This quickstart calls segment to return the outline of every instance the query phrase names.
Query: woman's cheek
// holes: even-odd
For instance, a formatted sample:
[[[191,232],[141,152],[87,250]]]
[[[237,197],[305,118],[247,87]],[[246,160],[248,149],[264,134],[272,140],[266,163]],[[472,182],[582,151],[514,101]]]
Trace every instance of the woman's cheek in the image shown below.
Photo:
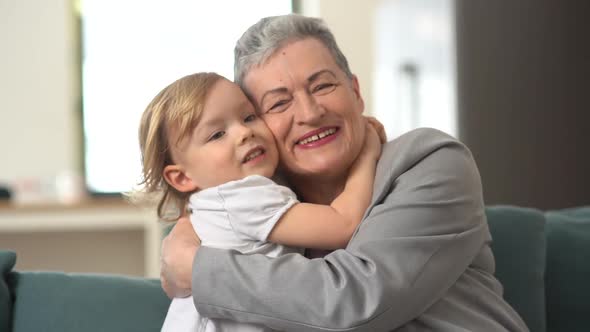
[[[288,130],[288,124],[287,119],[283,119],[282,113],[276,114],[268,115],[264,116],[263,119],[270,130],[274,138],[278,145],[283,146],[286,142]]]

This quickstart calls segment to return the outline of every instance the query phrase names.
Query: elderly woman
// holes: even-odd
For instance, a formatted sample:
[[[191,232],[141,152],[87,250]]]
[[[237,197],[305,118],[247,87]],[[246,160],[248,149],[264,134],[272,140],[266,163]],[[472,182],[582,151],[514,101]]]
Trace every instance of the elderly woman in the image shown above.
[[[418,129],[403,135],[385,145],[377,169],[372,201],[362,222],[347,247],[313,259],[294,254],[273,259],[260,255],[242,255],[236,252],[200,246],[188,220],[182,218],[164,242],[162,252],[162,281],[168,295],[193,295],[196,308],[204,316],[263,324],[278,330],[415,331],[527,331],[523,321],[502,298],[502,286],[494,277],[494,263],[478,170],[468,149],[454,138],[432,129]],[[235,48],[235,78],[250,98],[275,137],[280,154],[282,175],[303,201],[328,205],[343,189],[349,168],[361,150],[365,129],[362,117],[364,106],[357,78],[351,71],[332,34],[319,19],[288,15],[263,19],[245,32]]]

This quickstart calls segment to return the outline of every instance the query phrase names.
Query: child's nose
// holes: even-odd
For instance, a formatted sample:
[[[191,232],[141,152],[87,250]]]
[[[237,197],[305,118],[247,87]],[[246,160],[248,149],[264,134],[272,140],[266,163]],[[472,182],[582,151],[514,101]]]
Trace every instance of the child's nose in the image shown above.
[[[238,144],[242,144],[246,142],[248,139],[253,137],[254,136],[254,132],[253,131],[250,127],[242,125],[240,125],[239,129],[238,127],[239,132],[238,139]]]

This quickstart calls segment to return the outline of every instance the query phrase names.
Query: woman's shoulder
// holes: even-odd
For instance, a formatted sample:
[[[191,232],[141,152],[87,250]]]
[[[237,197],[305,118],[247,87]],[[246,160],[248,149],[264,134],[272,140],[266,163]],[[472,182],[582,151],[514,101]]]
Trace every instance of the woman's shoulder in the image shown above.
[[[466,147],[459,141],[450,135],[434,128],[419,128],[410,131],[390,141],[384,145],[382,156],[380,163],[391,163],[413,165],[428,155],[444,147],[454,147],[468,151]]]
[[[399,136],[387,143],[386,145],[388,149],[411,149],[416,150],[433,147],[456,142],[459,143],[457,139],[446,133],[437,129],[431,128],[417,128]]]
[[[430,128],[419,128],[402,135],[384,145],[382,154],[377,166],[376,179],[376,196],[386,195],[392,187],[392,183],[396,183],[398,187],[418,187],[425,183],[445,183],[446,191],[452,191],[460,187],[460,191],[477,193],[481,191],[481,186],[479,172],[471,154],[467,147],[455,138],[441,131]]]

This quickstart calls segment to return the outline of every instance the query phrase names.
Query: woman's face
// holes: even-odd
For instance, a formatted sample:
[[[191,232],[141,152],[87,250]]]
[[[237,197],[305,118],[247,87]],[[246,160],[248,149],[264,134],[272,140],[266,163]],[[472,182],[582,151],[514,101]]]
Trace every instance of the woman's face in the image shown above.
[[[244,78],[244,85],[255,106],[275,137],[280,157],[282,170],[289,176],[302,177],[326,177],[321,180],[343,177],[360,152],[364,141],[365,127],[362,115],[364,104],[356,77],[349,79],[337,65],[327,48],[316,39],[308,38],[290,43],[280,49],[265,63],[250,70]]]

